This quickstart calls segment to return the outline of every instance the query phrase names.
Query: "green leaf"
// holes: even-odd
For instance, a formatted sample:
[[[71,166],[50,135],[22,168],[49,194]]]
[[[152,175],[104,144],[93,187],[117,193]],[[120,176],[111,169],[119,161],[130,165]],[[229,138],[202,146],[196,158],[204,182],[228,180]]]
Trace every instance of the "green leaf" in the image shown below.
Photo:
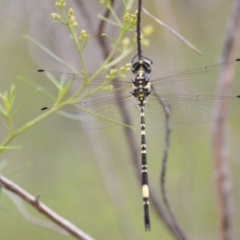
[[[121,61],[135,49],[133,47],[129,47],[129,48],[124,50],[121,55],[120,55],[112,61],[105,65],[105,69],[107,69],[117,64]]]
[[[35,88],[35,90],[23,103],[25,106],[26,104],[32,96],[36,94],[36,93],[40,91],[45,93],[48,97],[54,101],[55,101],[55,99],[52,95],[52,94],[46,91],[45,89],[38,85],[34,83],[29,81],[27,78],[20,76],[17,78],[30,86]],[[18,110],[16,111],[19,111],[19,108],[21,109],[22,107],[19,107]],[[15,112],[14,114],[16,114]]]
[[[16,89],[17,88],[13,85],[12,84],[10,90],[9,94],[6,90],[2,96],[3,102],[4,102],[5,110],[7,113],[8,116],[12,108],[15,97]]]
[[[130,128],[130,129],[134,130],[136,129],[131,126],[126,124],[125,124],[121,122],[119,122],[115,120],[108,118],[102,115],[96,113],[92,111],[88,110],[85,108],[78,105],[78,108],[84,111],[85,111],[90,114],[98,118],[102,119],[106,121],[112,122],[118,125],[119,125]],[[68,117],[67,114],[66,117]],[[64,111],[63,114],[64,116]]]
[[[116,22],[105,17],[99,14],[97,16],[102,20],[106,22],[115,26],[121,27],[121,25],[120,25]]]
[[[13,117],[27,104],[30,100],[38,91],[38,89],[35,90],[21,103],[20,104],[18,107],[12,114]]]
[[[8,95],[7,91],[4,91],[3,95],[1,92],[0,94],[0,98],[4,101],[2,102],[6,102],[7,97],[8,99]]]
[[[33,38],[27,35],[22,36],[29,40],[35,44],[41,49],[57,61],[68,68],[73,72],[75,73],[77,72],[72,66],[67,63],[62,59],[53,53],[39,42]]]
[[[1,104],[0,105],[0,115],[4,117],[5,119],[7,117],[8,113],[7,112]]]
[[[54,77],[51,73],[52,72],[46,72],[46,75],[53,84],[55,86],[56,86],[57,89],[60,90],[62,85],[61,82],[65,80],[64,79],[62,80],[61,78],[60,82],[56,79]]]
[[[134,1],[135,0],[128,0],[126,6],[126,11],[130,11],[132,8]]]
[[[5,149],[3,150],[10,149],[14,149],[14,150],[18,149],[22,149],[22,147],[20,146],[0,146],[0,150]]]
[[[106,37],[114,44],[116,44],[116,40],[111,37],[108,35],[104,33],[100,36]]]
[[[16,93],[16,89],[15,85],[11,85],[10,94],[9,101],[11,109],[12,108],[15,98]]]

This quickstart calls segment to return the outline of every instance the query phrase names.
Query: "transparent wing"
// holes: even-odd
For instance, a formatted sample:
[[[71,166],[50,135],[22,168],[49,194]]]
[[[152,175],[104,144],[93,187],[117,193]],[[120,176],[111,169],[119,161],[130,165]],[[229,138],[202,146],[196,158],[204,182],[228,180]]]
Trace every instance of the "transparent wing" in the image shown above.
[[[55,112],[41,122],[46,125],[54,128],[77,129],[79,128],[92,129],[109,127],[118,123],[122,123],[123,119],[119,109],[124,107],[126,111],[132,118],[136,116],[137,112],[136,106],[133,102],[135,101],[131,95],[132,87],[131,81],[123,85],[120,80],[113,84],[109,83],[102,85],[106,80],[106,76],[98,76],[98,78],[88,87],[82,92],[82,96],[88,92],[102,86],[98,93],[78,104],[74,105],[69,105],[61,109],[55,108],[56,109],[51,108],[52,101],[47,105],[40,108],[34,116],[36,118],[43,114],[53,110]],[[47,71],[41,70],[30,75],[30,81],[36,85],[44,92],[50,93],[52,95],[52,99],[56,99],[60,88],[69,85],[70,87],[68,94],[64,97],[66,98],[70,97],[84,85],[85,81],[88,81],[93,76],[88,74],[88,79],[79,74],[64,73],[52,71]],[[121,97],[118,99],[114,92],[122,90]]]
[[[118,100],[116,97],[112,97],[102,98],[86,101],[80,103],[75,105],[70,105],[60,109],[58,108],[45,107],[38,111],[35,118],[49,111],[54,110],[55,112],[51,115],[44,119],[41,123],[48,126],[53,128],[72,129],[81,129],[79,128],[88,129],[94,129],[105,128],[110,127],[123,122],[123,118],[120,110],[123,106],[130,118],[135,118],[138,112],[138,108],[134,98],[130,95],[122,98]]]
[[[235,70],[235,85],[239,83],[240,77],[240,58],[234,61],[226,64],[222,63],[214,65],[204,67],[189,69],[182,70],[169,73],[156,78],[149,79],[156,92],[160,93],[162,95],[184,93],[189,94],[202,93],[209,90],[213,90],[220,86],[217,83],[218,77],[221,70],[224,65]],[[72,83],[71,92],[73,92],[80,88],[84,83],[84,81],[91,79],[95,74],[90,74],[86,77],[84,77],[80,74],[65,73],[54,71],[46,71],[42,70],[32,73],[29,77],[30,81],[36,85],[40,87],[40,89],[46,90],[55,94],[58,90],[58,86],[62,84],[64,85]],[[121,88],[127,88],[131,87],[132,83],[130,78],[127,78],[118,80],[115,86],[115,81],[106,84],[105,86],[110,85],[116,87],[117,84]],[[89,88],[92,89],[97,87],[104,83],[106,79],[106,75],[99,75],[91,84]]]
[[[166,95],[160,96],[164,103],[170,105],[171,110],[171,114],[170,118],[172,122],[179,123],[201,123],[208,122],[216,120],[217,115],[216,111],[217,107],[220,103],[223,108],[223,114],[221,117],[225,118],[228,117],[235,117],[240,115],[240,100],[239,96],[228,96],[220,98],[216,96],[210,95],[183,95],[179,94],[177,95]],[[154,96],[150,96],[148,100],[148,104],[146,110],[146,115],[153,119],[158,120],[164,120],[164,112],[158,97]]]
[[[202,93],[208,90],[213,90],[220,86],[217,83],[219,75],[224,63],[220,63],[222,64],[218,64],[210,66],[198,68],[184,70],[178,71],[163,75],[159,78],[151,80],[151,82],[154,87],[155,91],[162,95],[175,94],[184,93],[189,94]],[[237,86],[240,79],[240,58],[235,61],[224,64],[229,68],[235,69],[235,86]]]
[[[59,90],[58,86],[64,86],[68,84],[71,84],[72,88],[77,89],[82,86],[85,84],[83,83],[90,81],[94,76],[94,74],[88,74],[86,77],[81,74],[65,73],[54,71],[39,70],[29,75],[29,79],[33,84],[37,86],[41,89],[46,90],[51,92],[55,92]],[[90,87],[91,89],[96,87],[99,86],[105,82],[106,82],[106,75],[101,75],[94,79],[92,83],[91,81]],[[125,86],[129,86],[132,84],[130,80],[129,81],[121,78],[117,78],[119,79],[118,84],[121,85]],[[111,82],[107,83],[111,85]]]
[[[154,119],[159,120],[163,119],[164,115],[163,110],[155,94],[161,96],[167,104],[171,105],[172,113],[171,118],[173,122],[182,123],[196,123],[213,121],[216,116],[216,112],[215,107],[220,101],[225,109],[229,104],[229,117],[239,115],[239,98],[235,96],[220,99],[208,92],[216,88],[217,78],[224,63],[215,65],[205,67],[173,72],[165,75],[157,79],[150,80],[153,88],[152,92],[148,99],[148,103],[146,109],[147,115]],[[126,79],[108,84],[102,85],[101,91],[90,99],[80,103],[76,106],[69,106],[62,109],[56,109],[56,113],[48,117],[44,122],[48,126],[59,128],[71,128],[75,129],[81,127],[89,129],[102,128],[114,125],[114,121],[118,122],[122,122],[122,116],[118,108],[125,107],[129,116],[135,117],[137,112],[137,105],[136,101],[131,95],[132,82]],[[50,71],[38,71],[31,75],[30,80],[42,89],[52,93],[53,95],[58,93],[59,87],[69,85],[70,89],[69,94],[74,94],[84,84],[87,79],[78,74],[65,73]],[[239,68],[240,60],[225,64],[230,68],[235,69],[235,78],[240,80],[240,66]],[[85,91],[91,90],[101,85],[105,80],[105,76],[99,76]],[[114,93],[114,90],[118,91],[120,88],[123,92],[123,97],[117,100]],[[38,111],[37,116],[52,109],[46,107],[45,110]],[[92,74],[87,76],[91,78]]]

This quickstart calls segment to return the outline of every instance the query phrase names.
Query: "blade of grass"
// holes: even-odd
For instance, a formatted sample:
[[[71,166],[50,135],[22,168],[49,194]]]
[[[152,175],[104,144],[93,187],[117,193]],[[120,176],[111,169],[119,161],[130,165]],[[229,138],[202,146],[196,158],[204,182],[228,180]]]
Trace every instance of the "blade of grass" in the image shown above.
[[[57,61],[68,68],[69,69],[74,73],[75,73],[79,72],[77,71],[70,65],[62,59],[55,54],[50,51],[49,49],[44,46],[39,42],[33,38],[27,35],[23,35],[23,37],[27,39],[38,46],[38,47],[49,55]]]

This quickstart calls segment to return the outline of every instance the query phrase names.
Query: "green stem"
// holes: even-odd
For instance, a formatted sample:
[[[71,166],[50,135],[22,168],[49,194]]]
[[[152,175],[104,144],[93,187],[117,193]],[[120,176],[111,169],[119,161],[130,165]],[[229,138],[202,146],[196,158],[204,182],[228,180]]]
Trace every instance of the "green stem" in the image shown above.
[[[128,31],[128,29],[124,27],[112,8],[109,5],[109,9],[121,28],[121,31],[117,41],[109,54],[103,63],[95,73],[88,81],[84,81],[83,86],[72,96],[66,100],[62,102],[63,103],[58,102],[58,107],[52,108],[48,111],[39,116],[13,132],[13,128],[12,119],[8,119],[9,124],[10,128],[9,134],[2,144],[0,150],[0,154],[6,149],[8,144],[12,141],[18,136],[25,131],[52,114],[61,108],[67,105],[74,104],[78,103],[81,99],[90,97],[100,91],[105,84],[106,86],[106,81],[98,87],[91,91],[86,94],[83,97],[79,98],[78,97],[83,91],[92,82],[104,71],[122,59],[126,54],[119,55],[122,56],[116,60],[112,60],[116,52],[117,52],[122,41]],[[66,19],[66,23],[65,24],[68,28],[73,39],[75,45],[76,45],[83,68],[85,75],[87,72],[87,67],[84,59],[83,50],[80,45],[76,33],[75,29],[70,27],[67,15],[64,10],[63,13]],[[70,69],[72,69],[70,65],[69,65],[61,59],[51,52],[38,42],[30,37],[28,36],[24,36],[27,38],[38,46],[58,61]],[[108,120],[110,119],[105,119]]]
[[[105,70],[107,69],[106,66],[110,61],[113,57],[122,41],[125,36],[127,32],[125,29],[123,29],[117,41],[116,42],[116,43],[108,56],[105,60],[104,62],[92,77],[89,82],[91,83],[95,78]]]
[[[80,59],[80,60],[82,64],[83,71],[86,73],[87,72],[87,68],[85,60],[84,61],[83,49],[79,44],[79,43],[75,30],[70,27],[69,24],[67,24],[68,28],[73,39],[73,41],[77,49]]]
[[[9,127],[9,134],[11,135],[13,132],[13,123],[11,115],[8,115],[7,119]]]
[[[1,154],[6,149],[5,147],[13,140],[19,135],[36,124],[42,120],[55,112],[59,109],[64,107],[64,106],[72,104],[72,103],[69,99],[64,102],[60,104],[58,108],[52,108],[47,112],[46,113],[41,115],[35,119],[26,124],[20,128],[16,131],[12,133],[9,133],[9,135],[5,141],[1,144],[0,153]]]
[[[100,74],[105,70],[107,69],[106,67],[109,62],[112,58],[116,52],[124,37],[127,32],[127,30],[123,29],[114,47],[104,62],[101,66],[90,79],[88,82],[88,85],[92,83],[97,77]],[[89,96],[90,96],[99,91],[105,83],[104,83],[98,87],[91,92],[86,95]],[[73,96],[74,97],[78,96],[80,94],[80,90],[82,93],[82,89],[78,90]]]
[[[129,48],[124,51],[122,51],[124,52],[112,61],[105,65],[107,66],[104,67],[109,68],[110,68],[115,65],[123,59],[133,51],[135,49],[132,47],[130,48]]]
[[[81,63],[82,63],[83,69],[85,73],[87,72],[87,68],[86,63],[84,59],[83,53],[82,49],[83,50],[79,44],[79,41],[77,36],[76,33],[75,29],[71,28],[69,22],[69,18],[68,18],[66,13],[64,9],[63,12],[63,14],[66,20],[66,24],[65,25],[67,26],[70,33],[72,37],[74,43],[77,49],[80,59]]]
[[[116,14],[115,13],[115,12],[112,7],[110,3],[108,7],[111,13],[118,24],[121,29],[123,25],[122,24],[120,20]]]

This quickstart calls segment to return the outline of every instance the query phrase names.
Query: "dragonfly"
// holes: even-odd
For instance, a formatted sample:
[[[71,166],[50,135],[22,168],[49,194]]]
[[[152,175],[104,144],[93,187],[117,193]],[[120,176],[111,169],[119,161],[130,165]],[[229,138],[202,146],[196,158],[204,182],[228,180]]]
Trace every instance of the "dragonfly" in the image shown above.
[[[236,72],[235,78],[240,78],[240,58],[234,61],[226,64],[222,63],[210,66],[171,72],[154,79],[150,79],[153,67],[153,63],[149,58],[143,57],[140,59],[134,56],[131,65],[133,75],[132,79],[124,79],[104,84],[105,77],[99,76],[91,85],[84,88],[87,77],[80,74],[64,73],[52,71],[39,70],[30,76],[30,80],[45,92],[50,93],[50,97],[59,92],[59,84],[65,86],[69,84],[69,90],[66,96],[75,94],[82,87],[82,94],[90,97],[82,98],[76,103],[59,107],[50,105],[41,107],[37,111],[35,118],[47,113],[52,112],[42,122],[43,124],[54,128],[73,129],[99,129],[113,126],[123,121],[121,107],[124,107],[126,113],[132,118],[140,115],[141,145],[142,194],[144,215],[144,223],[146,231],[150,231],[149,196],[147,158],[146,128],[145,119],[145,115],[157,121],[164,120],[164,110],[159,100],[159,96],[163,104],[171,107],[171,121],[177,123],[200,123],[214,121],[217,116],[216,107],[219,103],[226,108],[225,115],[220,117],[232,117],[240,115],[240,95],[235,95],[220,97],[212,92],[216,90],[218,76],[224,66],[231,68]],[[93,89],[97,89],[95,96],[87,93]]]

